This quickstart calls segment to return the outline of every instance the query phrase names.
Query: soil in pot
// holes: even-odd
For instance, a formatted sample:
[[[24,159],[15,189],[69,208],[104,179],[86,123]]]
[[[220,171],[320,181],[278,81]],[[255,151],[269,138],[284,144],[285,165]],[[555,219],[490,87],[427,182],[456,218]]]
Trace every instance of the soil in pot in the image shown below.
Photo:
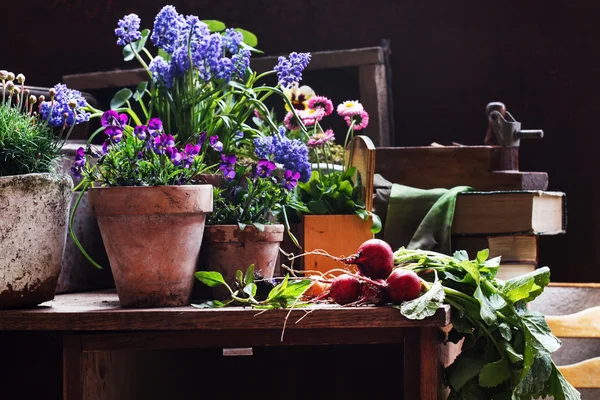
[[[69,212],[73,187],[73,181],[68,175],[60,174],[42,173],[0,177],[0,308],[36,305],[54,298],[57,282],[61,267],[67,233]]]
[[[248,225],[242,230],[236,225],[211,225],[206,227],[205,231],[204,244],[202,248],[199,265],[199,269],[220,272],[225,280],[230,286],[234,284],[236,271],[240,270],[244,273],[250,265],[254,264],[256,272],[266,279],[273,279],[275,267],[278,259],[279,250],[285,230],[284,225],[276,224],[272,225],[264,225],[264,231],[260,231],[254,226]],[[216,298],[223,298],[227,296],[228,292],[225,287],[214,287],[211,294]],[[207,292],[199,288],[194,294],[194,298]]]
[[[178,186],[93,188],[89,192],[90,210],[97,218],[110,263],[120,303],[124,307],[157,307],[189,305],[194,279],[194,274],[203,237],[206,214],[212,211],[212,185],[183,185]]]

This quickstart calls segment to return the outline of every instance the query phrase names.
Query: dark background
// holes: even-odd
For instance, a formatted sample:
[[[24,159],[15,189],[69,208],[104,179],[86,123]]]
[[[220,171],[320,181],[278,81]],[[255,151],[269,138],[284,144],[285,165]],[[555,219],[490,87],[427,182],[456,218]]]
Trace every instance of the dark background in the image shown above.
[[[550,190],[566,191],[568,206],[568,231],[566,235],[540,238],[540,263],[552,267],[554,281],[600,281],[598,243],[595,225],[599,218],[595,203],[600,190],[596,187],[598,134],[594,120],[598,107],[600,25],[598,19],[600,4],[582,1],[516,1],[494,2],[472,1],[315,0],[289,1],[178,0],[170,2],[182,13],[198,15],[202,19],[218,19],[230,26],[248,29],[258,35],[260,48],[268,55],[297,51],[333,50],[378,45],[384,37],[391,40],[395,137],[395,145],[427,145],[434,141],[440,143],[482,144],[487,124],[484,111],[488,101],[502,101],[525,129],[544,129],[546,136],[542,141],[523,142],[520,153],[520,170],[549,172]],[[34,0],[26,2],[3,2],[2,9],[0,68],[24,73],[31,85],[48,86],[60,81],[63,75],[138,65],[124,63],[113,33],[117,20],[127,13],[136,11],[142,19],[142,26],[151,28],[154,16],[166,2],[146,0],[115,1],[63,0]]]

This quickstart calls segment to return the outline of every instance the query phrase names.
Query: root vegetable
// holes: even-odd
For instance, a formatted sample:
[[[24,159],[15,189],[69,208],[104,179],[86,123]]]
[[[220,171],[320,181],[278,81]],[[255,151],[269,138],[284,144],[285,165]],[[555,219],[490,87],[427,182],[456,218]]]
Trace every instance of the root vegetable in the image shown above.
[[[387,282],[383,279],[376,279],[375,281],[380,285],[376,285],[369,282],[363,282],[361,286],[361,299],[359,299],[359,302],[366,304],[382,305],[390,302],[390,299]]]
[[[345,264],[355,264],[362,275],[372,279],[386,279],[390,274],[394,266],[394,255],[391,246],[385,241],[378,239],[369,239],[360,246],[355,254],[342,260]]]
[[[329,297],[335,302],[341,305],[352,303],[357,301],[361,294],[361,283],[359,279],[349,274],[342,274],[333,279],[329,292]]]
[[[320,296],[328,290],[331,284],[329,283],[314,279],[309,288],[304,292],[303,297],[307,299],[310,299],[315,298]]]
[[[421,281],[418,275],[413,271],[401,268],[396,268],[387,279],[388,289],[391,300],[394,303],[398,303],[404,301],[409,301],[419,297],[421,290]]]

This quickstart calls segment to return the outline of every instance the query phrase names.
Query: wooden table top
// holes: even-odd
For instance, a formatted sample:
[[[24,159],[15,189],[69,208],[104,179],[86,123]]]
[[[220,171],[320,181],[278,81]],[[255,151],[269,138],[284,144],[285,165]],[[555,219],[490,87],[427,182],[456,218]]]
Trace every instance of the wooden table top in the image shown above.
[[[57,295],[53,300],[32,308],[5,310],[0,310],[0,330],[25,331],[113,331],[176,330],[256,330],[281,329],[286,317],[289,313],[286,330],[312,329],[399,328],[442,327],[450,324],[450,307],[446,305],[440,307],[434,315],[423,320],[410,320],[401,315],[400,311],[389,306],[378,306],[344,307],[333,305],[320,305],[309,308],[276,310],[258,310],[250,308],[232,307],[217,309],[199,309],[192,306],[164,308],[140,309],[120,308],[116,291],[96,291],[91,292]]]

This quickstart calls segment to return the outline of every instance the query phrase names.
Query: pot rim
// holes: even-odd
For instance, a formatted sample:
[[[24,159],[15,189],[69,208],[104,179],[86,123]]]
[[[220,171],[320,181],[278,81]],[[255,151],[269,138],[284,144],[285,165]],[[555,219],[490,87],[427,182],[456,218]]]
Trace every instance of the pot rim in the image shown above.
[[[29,173],[25,174],[13,175],[0,176],[0,181],[5,181],[11,180],[17,178],[33,177],[46,178],[50,178],[53,180],[57,178],[62,179],[67,178],[71,178],[71,176],[64,172],[47,172],[45,173]]]
[[[264,231],[259,231],[254,225],[247,225],[245,229],[241,230],[238,225],[205,225],[204,237],[207,242],[218,243],[260,242],[281,242],[283,239],[285,231],[285,226],[282,224],[272,224],[268,225],[264,225]]]
[[[213,230],[217,227],[220,227],[221,229],[236,230],[240,230],[239,225],[235,224],[211,224],[213,225],[206,224],[205,229],[209,229]],[[265,231],[277,232],[280,230],[285,232],[285,228],[284,224],[264,224]],[[248,224],[244,230],[249,228],[260,232],[256,226]]]

